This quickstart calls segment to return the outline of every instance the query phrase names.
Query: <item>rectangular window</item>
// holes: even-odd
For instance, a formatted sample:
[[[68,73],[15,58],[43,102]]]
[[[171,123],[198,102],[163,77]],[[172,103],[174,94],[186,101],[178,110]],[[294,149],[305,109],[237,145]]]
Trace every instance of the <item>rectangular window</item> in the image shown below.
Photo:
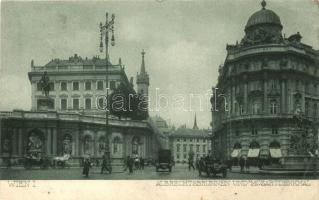
[[[203,147],[203,153],[206,153],[206,145],[203,145],[202,149]]]
[[[183,154],[183,158],[186,159],[187,158],[186,154]]]
[[[73,99],[73,109],[79,109],[79,99]]]
[[[103,90],[103,81],[98,81],[97,84],[97,90]]]
[[[79,82],[73,82],[73,90],[78,91],[79,89]]]
[[[110,81],[110,89],[112,90],[116,89],[116,82],[114,81]]]
[[[184,142],[186,142],[186,138],[184,138]]]
[[[67,89],[67,83],[65,82],[61,82],[61,91],[66,91]]]
[[[178,154],[176,154],[176,158],[179,159],[180,157],[180,155]]]
[[[91,82],[90,81],[86,81],[85,84],[85,90],[91,90]]]
[[[206,139],[203,139],[203,143],[206,143]]]
[[[49,84],[50,91],[54,91],[55,89],[54,84],[55,83],[51,82]]]
[[[177,138],[177,142],[180,142],[180,140],[181,139]]]
[[[193,151],[193,144],[190,144],[189,147],[190,151]]]
[[[199,138],[197,138],[197,142],[199,142]]]
[[[192,140],[194,139],[190,138],[190,142],[194,141]]]
[[[200,145],[196,145],[196,152],[199,152],[200,148]]]
[[[176,151],[179,152],[180,152],[180,144],[177,144],[176,147]]]
[[[66,110],[67,108],[67,99],[61,99],[61,110]]]
[[[278,129],[274,128],[272,128],[272,133],[273,135],[277,135],[278,133]]]
[[[92,99],[89,98],[85,99],[85,109],[91,109],[91,100]]]
[[[183,144],[183,152],[187,152],[187,145],[185,144]]]

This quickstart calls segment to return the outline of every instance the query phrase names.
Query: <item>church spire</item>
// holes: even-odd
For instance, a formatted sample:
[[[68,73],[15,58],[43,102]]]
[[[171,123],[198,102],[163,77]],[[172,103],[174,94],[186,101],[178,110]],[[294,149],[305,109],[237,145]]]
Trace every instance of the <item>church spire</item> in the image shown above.
[[[198,130],[199,129],[197,125],[197,123],[196,112],[195,115],[194,122],[193,129]]]
[[[141,53],[142,55],[142,61],[140,73],[141,75],[146,74],[145,66],[145,62],[144,59],[145,53],[144,48]]]

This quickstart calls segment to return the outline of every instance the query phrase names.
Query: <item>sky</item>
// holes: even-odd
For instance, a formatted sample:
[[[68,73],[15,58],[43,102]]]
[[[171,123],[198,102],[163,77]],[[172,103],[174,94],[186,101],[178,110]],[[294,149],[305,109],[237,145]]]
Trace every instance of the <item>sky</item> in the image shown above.
[[[112,63],[117,64],[120,56],[128,77],[134,76],[134,81],[141,64],[141,52],[143,48],[146,53],[145,57],[146,69],[150,76],[150,85],[151,115],[159,115],[175,126],[185,125],[192,128],[195,111],[197,116],[197,123],[200,128],[206,128],[210,127],[211,115],[207,103],[208,95],[212,87],[217,83],[219,65],[223,64],[226,56],[226,44],[234,44],[242,39],[244,35],[244,28],[250,15],[261,9],[260,0],[226,0],[192,1],[152,0],[148,1],[83,2],[1,2],[1,54],[0,77],[0,111],[8,111],[15,109],[31,110],[31,88],[27,74],[31,70],[30,65],[32,58],[35,65],[44,65],[54,58],[67,59],[76,53],[83,58],[96,56],[105,57],[99,53],[99,22],[105,22],[105,12],[115,13],[115,35],[116,45],[110,48],[110,58]],[[266,8],[273,10],[278,14],[284,27],[283,32],[288,36],[299,31],[303,37],[302,41],[307,44],[319,50],[319,0],[268,0]],[[162,109],[157,109],[160,104]],[[180,107],[184,103],[183,109]],[[178,107],[176,104],[178,98]]]

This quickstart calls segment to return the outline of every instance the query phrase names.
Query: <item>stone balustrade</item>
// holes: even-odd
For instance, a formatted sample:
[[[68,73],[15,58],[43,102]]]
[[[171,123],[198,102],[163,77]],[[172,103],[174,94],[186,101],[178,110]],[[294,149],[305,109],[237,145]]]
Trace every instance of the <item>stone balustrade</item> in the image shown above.
[[[105,124],[105,117],[99,116],[94,116],[84,115],[77,113],[62,113],[54,111],[42,112],[38,111],[22,111],[18,110],[20,111],[6,112],[0,112],[0,118],[8,118],[29,119],[39,119],[56,120],[77,121],[86,123]],[[109,124],[112,126],[130,127],[147,128],[151,128],[149,122],[145,121],[141,121],[125,119],[121,120],[115,119],[109,119]]]

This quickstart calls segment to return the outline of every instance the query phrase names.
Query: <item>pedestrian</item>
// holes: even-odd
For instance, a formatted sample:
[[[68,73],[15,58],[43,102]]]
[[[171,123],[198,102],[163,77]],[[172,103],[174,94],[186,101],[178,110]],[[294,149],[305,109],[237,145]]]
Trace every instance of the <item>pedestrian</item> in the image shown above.
[[[144,163],[145,165],[143,157],[140,157],[140,167],[143,171],[144,169]]]
[[[108,171],[108,173],[111,173],[112,172],[111,168],[111,164],[109,152],[105,152],[103,156],[102,161],[101,174],[103,174],[104,170]]]
[[[189,169],[190,171],[192,167],[193,170],[195,170],[194,163],[194,154],[191,150],[189,153],[188,163],[189,167],[188,165]]]
[[[239,161],[240,169],[241,174],[244,170],[245,161],[243,157],[241,157]]]
[[[83,169],[83,173],[82,171],[83,176],[88,177],[89,175],[89,170],[91,166],[90,158],[89,157],[85,157],[87,158],[84,158]]]
[[[134,158],[129,156],[128,157],[128,161],[127,165],[128,163],[129,172],[130,174],[133,173],[133,172]]]
[[[246,163],[245,168],[246,166],[246,172],[249,173],[250,164],[250,160],[248,159],[246,159]]]

